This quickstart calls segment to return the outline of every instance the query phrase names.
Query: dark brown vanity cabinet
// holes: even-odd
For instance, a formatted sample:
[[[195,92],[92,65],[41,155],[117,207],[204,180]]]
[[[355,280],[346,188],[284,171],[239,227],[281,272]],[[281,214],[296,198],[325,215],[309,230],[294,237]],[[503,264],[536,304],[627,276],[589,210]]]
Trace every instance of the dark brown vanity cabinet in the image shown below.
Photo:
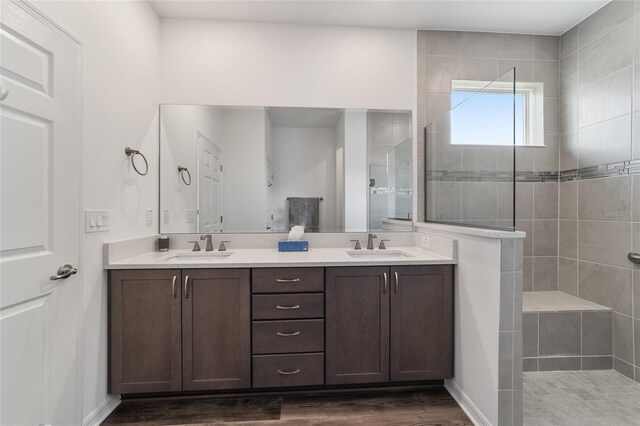
[[[180,284],[181,270],[118,270],[110,272],[109,291],[109,324],[110,368],[109,387],[111,393],[169,392],[181,390],[181,309],[182,289]]]
[[[109,284],[110,346],[110,393],[140,393],[247,388],[251,386],[250,317],[250,271],[246,269],[187,269],[181,270],[133,270],[111,271]]]
[[[453,318],[453,286],[451,266],[405,266],[401,267],[366,267],[326,268],[326,384],[351,384],[445,379],[452,376]]]
[[[182,378],[183,390],[206,390],[247,388],[251,386],[250,327],[250,269],[195,269],[182,271],[183,296],[182,301]]]

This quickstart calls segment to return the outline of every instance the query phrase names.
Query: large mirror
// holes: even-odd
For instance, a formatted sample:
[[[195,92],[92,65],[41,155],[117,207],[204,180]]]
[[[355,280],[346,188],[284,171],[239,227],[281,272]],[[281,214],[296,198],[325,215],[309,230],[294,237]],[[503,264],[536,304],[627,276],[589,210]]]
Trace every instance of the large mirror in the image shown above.
[[[352,232],[411,229],[412,213],[413,179],[411,111],[402,111],[273,107],[238,107],[187,105],[161,105],[160,143],[160,233],[204,233],[287,232],[293,225],[303,225],[306,232]]]

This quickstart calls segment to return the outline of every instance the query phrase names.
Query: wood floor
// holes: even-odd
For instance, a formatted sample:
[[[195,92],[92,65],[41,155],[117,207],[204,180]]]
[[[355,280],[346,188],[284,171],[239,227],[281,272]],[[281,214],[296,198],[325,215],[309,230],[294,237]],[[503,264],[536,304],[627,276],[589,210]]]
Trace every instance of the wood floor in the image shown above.
[[[103,425],[203,425],[226,424],[257,425],[454,425],[473,425],[445,389],[415,392],[405,392],[331,395],[222,399],[202,399],[171,401],[155,401],[151,402],[123,401],[117,409],[106,419]]]

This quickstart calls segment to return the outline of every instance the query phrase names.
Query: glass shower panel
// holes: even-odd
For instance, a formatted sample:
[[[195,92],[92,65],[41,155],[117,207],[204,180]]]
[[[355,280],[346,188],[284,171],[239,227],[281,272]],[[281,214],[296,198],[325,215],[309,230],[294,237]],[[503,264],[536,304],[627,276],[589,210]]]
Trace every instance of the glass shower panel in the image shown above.
[[[451,110],[425,127],[425,221],[515,231],[515,143],[523,143],[525,96],[516,92],[515,81],[515,68],[496,80],[491,82],[468,81],[457,82],[451,95]]]
[[[411,139],[407,139],[387,153],[387,175],[388,197],[388,216],[390,219],[403,220],[412,220],[412,201],[413,197],[412,184],[412,143]]]

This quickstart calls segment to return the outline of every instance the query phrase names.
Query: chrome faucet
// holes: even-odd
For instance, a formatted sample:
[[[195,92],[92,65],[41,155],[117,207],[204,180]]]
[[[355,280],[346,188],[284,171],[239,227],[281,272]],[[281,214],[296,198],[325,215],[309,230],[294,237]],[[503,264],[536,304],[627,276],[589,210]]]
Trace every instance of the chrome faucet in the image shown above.
[[[367,250],[374,250],[373,239],[377,238],[377,235],[372,233],[369,233],[368,235]]]
[[[211,234],[205,234],[207,235],[202,235],[200,236],[200,240],[205,240],[206,238],[206,246],[205,251],[213,251],[212,236]]]

